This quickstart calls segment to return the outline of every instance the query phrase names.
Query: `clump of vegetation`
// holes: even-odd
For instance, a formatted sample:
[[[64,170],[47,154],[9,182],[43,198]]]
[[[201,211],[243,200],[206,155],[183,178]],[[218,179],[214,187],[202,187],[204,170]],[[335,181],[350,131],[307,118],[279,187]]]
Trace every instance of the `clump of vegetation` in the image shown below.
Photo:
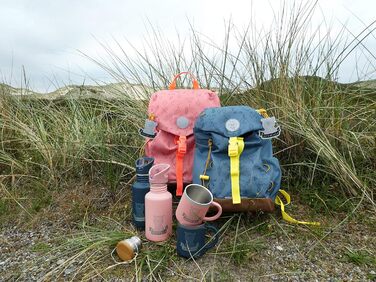
[[[118,43],[118,51],[102,45],[107,52],[107,59],[91,58],[120,82],[137,84],[141,91],[135,100],[126,94],[113,99],[92,98],[88,99],[63,98],[52,100],[10,96],[6,87],[0,89],[0,218],[4,219],[15,211],[27,217],[31,217],[51,204],[54,200],[51,193],[77,187],[77,183],[84,183],[96,189],[107,188],[112,205],[129,206],[129,198],[124,197],[124,187],[128,187],[132,176],[134,162],[143,152],[143,140],[138,134],[138,128],[143,126],[150,92],[166,88],[174,74],[188,70],[195,74],[203,88],[216,88],[224,106],[238,104],[267,109],[270,115],[275,115],[282,126],[282,135],[274,144],[283,169],[283,187],[294,192],[300,201],[321,213],[329,214],[340,212],[350,216],[359,206],[375,212],[376,162],[376,89],[359,83],[343,84],[336,82],[343,62],[358,48],[367,56],[367,51],[361,42],[372,34],[374,22],[355,36],[343,29],[333,41],[330,33],[310,32],[307,23],[314,14],[315,4],[306,4],[293,9],[291,14],[281,13],[275,20],[277,27],[262,35],[251,27],[242,33],[229,24],[222,46],[212,43],[192,29],[190,44],[165,44],[166,40],[156,31],[152,33],[152,41],[147,44],[150,48],[144,53],[136,49],[136,57],[128,55],[124,46]],[[103,229],[77,234],[65,244],[73,258],[83,254],[88,255],[88,260],[100,261],[115,242],[124,238],[125,232]],[[136,263],[135,276],[145,270],[152,278],[160,267],[167,268],[165,257],[171,254],[171,246],[167,244],[158,252],[144,254],[141,265]],[[256,242],[237,245],[236,249],[227,244],[222,251],[228,251],[235,263],[239,263],[261,249],[263,245]],[[356,262],[359,256],[349,252],[348,258]],[[90,264],[85,260],[83,270],[88,270]],[[122,222],[130,220],[129,212]],[[242,232],[249,230],[245,226]]]
[[[372,253],[367,250],[352,250],[348,249],[345,253],[345,258],[346,256],[347,261],[351,262],[357,265],[365,265],[376,266],[376,258]]]

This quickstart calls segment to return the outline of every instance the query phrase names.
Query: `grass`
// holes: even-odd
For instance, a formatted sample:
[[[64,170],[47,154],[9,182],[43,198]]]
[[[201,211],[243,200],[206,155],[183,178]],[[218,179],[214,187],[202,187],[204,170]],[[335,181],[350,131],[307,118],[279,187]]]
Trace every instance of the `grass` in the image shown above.
[[[32,251],[35,252],[43,254],[48,252],[49,250],[50,252],[51,246],[44,242],[40,242],[32,246]]]
[[[345,257],[347,260],[348,261],[357,265],[365,265],[376,266],[376,257],[370,252],[366,250],[354,250],[348,249],[346,253],[345,251]]]
[[[316,4],[311,2],[287,8],[275,18],[275,26],[263,34],[258,33],[253,22],[246,31],[239,31],[229,23],[222,44],[215,43],[192,28],[191,38],[175,45],[167,41],[158,31],[151,29],[151,40],[144,44],[149,47],[145,52],[135,49],[136,57],[130,57],[126,51],[130,47],[118,43],[117,50],[101,43],[108,56],[104,58],[91,58],[119,82],[139,84],[131,92],[141,98],[136,100],[114,88],[115,98],[104,99],[99,95],[85,99],[67,98],[52,100],[9,96],[6,87],[0,87],[0,221],[5,224],[14,221],[22,223],[57,210],[74,231],[67,237],[57,238],[55,243],[60,245],[51,251],[71,258],[51,271],[50,276],[63,275],[65,269],[79,259],[79,276],[85,280],[116,272],[139,280],[143,277],[152,280],[162,279],[169,271],[181,279],[216,278],[212,268],[204,268],[193,261],[188,266],[175,255],[173,240],[157,246],[148,244],[131,268],[113,262],[109,254],[116,242],[135,233],[130,227],[129,185],[132,181],[134,161],[143,154],[143,142],[137,131],[144,121],[150,92],[166,88],[173,75],[184,70],[193,71],[203,88],[216,88],[223,106],[239,104],[268,109],[269,114],[276,116],[283,130],[279,139],[274,142],[275,154],[280,160],[283,172],[283,187],[292,192],[294,203],[300,203],[290,209],[301,216],[334,220],[337,225],[313,229],[303,229],[275,223],[274,218],[267,215],[260,216],[236,215],[223,219],[221,240],[216,249],[206,255],[219,265],[224,256],[231,258],[227,265],[241,266],[260,262],[258,254],[264,252],[265,242],[271,236],[285,236],[293,242],[288,232],[292,228],[315,240],[311,251],[323,246],[327,238],[356,216],[356,210],[362,210],[374,215],[376,208],[374,197],[376,184],[376,89],[356,84],[343,84],[336,82],[344,60],[357,50],[371,62],[372,57],[362,41],[373,36],[374,22],[367,26],[357,35],[345,28],[332,39],[330,30],[310,32],[309,19],[315,14]],[[369,264],[374,260],[366,253],[348,250],[345,255],[352,263]],[[97,220],[102,216],[111,219],[111,224]],[[219,266],[220,278],[227,279],[226,273]],[[77,91],[85,97],[85,87],[79,87]]]

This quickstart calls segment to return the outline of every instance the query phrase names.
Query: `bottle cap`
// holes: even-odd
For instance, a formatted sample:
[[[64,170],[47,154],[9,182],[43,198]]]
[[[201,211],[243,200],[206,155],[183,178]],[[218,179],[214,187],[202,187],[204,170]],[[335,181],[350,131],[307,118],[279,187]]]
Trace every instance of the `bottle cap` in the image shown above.
[[[119,242],[118,243],[116,247],[116,251],[120,259],[124,261],[128,261],[134,258],[135,256],[139,251],[141,247],[141,239],[136,236],[134,236],[129,239],[123,240]]]
[[[154,158],[150,157],[142,157],[138,159],[137,159],[135,164],[136,168],[136,173],[139,174],[148,174],[151,167],[153,166],[154,162]]]
[[[167,184],[168,180],[168,174],[170,166],[169,164],[156,164],[150,169],[149,174],[149,180],[151,184]]]

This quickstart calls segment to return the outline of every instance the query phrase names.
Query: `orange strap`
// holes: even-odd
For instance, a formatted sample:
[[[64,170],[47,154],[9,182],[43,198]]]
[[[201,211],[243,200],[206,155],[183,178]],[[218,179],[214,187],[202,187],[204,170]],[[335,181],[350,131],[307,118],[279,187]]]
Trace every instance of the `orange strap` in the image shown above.
[[[186,136],[179,136],[178,140],[176,140],[176,144],[178,145],[176,157],[176,177],[177,187],[176,194],[177,196],[181,196],[183,192],[183,162],[187,147],[186,142]]]
[[[193,89],[200,89],[199,84],[197,80],[193,74],[189,72],[182,72],[178,74],[173,78],[173,79],[170,85],[169,86],[169,90],[174,90],[176,87],[176,82],[177,78],[181,76],[183,74],[187,74],[191,77],[193,85]]]

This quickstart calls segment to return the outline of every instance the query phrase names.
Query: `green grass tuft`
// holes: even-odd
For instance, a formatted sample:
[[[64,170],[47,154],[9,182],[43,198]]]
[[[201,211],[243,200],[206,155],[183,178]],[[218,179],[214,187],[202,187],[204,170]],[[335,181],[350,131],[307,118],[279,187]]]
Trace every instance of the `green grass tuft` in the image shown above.
[[[344,254],[346,258],[347,261],[355,264],[361,266],[361,265],[376,266],[376,257],[366,250],[352,250],[348,249]]]

